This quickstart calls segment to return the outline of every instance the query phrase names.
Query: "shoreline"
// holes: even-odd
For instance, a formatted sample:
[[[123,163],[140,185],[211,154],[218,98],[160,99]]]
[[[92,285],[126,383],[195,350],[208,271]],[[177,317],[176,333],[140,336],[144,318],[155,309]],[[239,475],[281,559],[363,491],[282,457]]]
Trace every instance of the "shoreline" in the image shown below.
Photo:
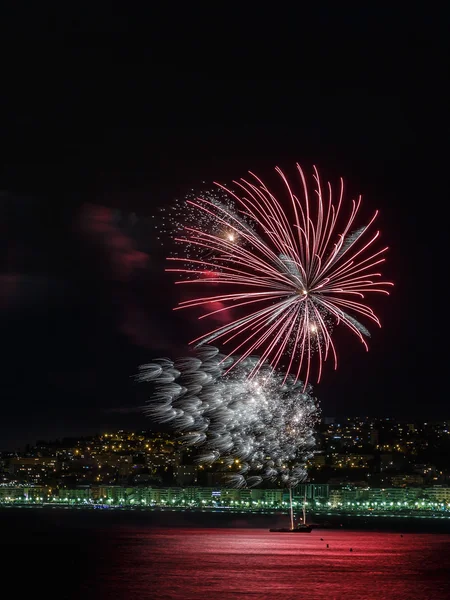
[[[82,506],[57,506],[49,504],[41,505],[0,505],[0,517],[15,518],[32,518],[39,517],[39,520],[51,522],[53,517],[59,518],[63,515],[68,518],[84,520],[87,527],[93,518],[106,522],[135,521],[153,527],[206,527],[267,528],[285,526],[289,513],[281,511],[242,511],[237,509],[203,508],[184,509],[152,507],[154,508]],[[450,516],[416,515],[376,515],[326,514],[310,513],[308,520],[314,530],[346,530],[436,533],[450,533]]]

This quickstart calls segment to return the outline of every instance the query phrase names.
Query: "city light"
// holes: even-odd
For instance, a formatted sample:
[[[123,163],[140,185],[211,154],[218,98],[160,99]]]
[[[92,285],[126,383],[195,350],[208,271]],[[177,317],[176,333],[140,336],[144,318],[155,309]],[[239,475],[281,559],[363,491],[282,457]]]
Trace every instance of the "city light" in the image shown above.
[[[268,482],[262,487],[238,490],[225,487],[222,480],[224,467],[233,473],[243,467],[237,457],[232,463],[204,466],[195,463],[196,448],[184,446],[167,433],[118,431],[78,440],[44,443],[23,453],[7,452],[0,453],[0,504],[11,506],[52,506],[138,510],[223,510],[287,512],[289,504],[286,490]],[[449,518],[450,513],[450,474],[444,451],[450,425],[447,421],[432,423],[398,423],[391,419],[354,418],[324,419],[318,428],[317,441],[319,451],[308,464],[307,510],[316,515],[392,516]],[[303,491],[295,492],[294,505],[298,510],[304,500]],[[431,442],[436,450],[432,454],[428,448]]]

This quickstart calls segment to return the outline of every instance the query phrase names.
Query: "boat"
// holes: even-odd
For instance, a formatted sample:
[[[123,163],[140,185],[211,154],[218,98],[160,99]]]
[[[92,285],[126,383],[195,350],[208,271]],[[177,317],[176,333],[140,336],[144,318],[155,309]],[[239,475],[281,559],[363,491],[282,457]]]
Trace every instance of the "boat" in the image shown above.
[[[312,526],[306,524],[306,490],[305,492],[305,496],[303,504],[303,522],[294,527],[293,501],[292,503],[292,488],[289,488],[290,498],[290,514],[291,528],[273,528],[269,529],[269,532],[284,533],[310,533],[312,530]]]
[[[308,525],[305,525],[301,524],[292,529],[290,528],[273,528],[269,529],[269,532],[286,533],[309,533],[312,531],[312,527]]]

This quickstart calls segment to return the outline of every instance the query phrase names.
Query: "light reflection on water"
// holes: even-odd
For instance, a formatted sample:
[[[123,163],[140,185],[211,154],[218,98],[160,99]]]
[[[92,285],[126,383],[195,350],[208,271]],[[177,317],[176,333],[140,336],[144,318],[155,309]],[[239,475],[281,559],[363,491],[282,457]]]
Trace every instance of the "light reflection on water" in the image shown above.
[[[15,588],[12,598],[33,597],[36,590],[44,597],[62,600],[200,600],[263,599],[392,600],[450,600],[450,534],[398,533],[318,529],[309,534],[280,534],[268,532],[269,526],[286,526],[286,515],[279,521],[264,517],[209,517],[205,515],[169,515],[165,521],[157,514],[85,513],[77,511],[0,511],[0,551],[2,555],[1,569],[4,586]]]
[[[450,597],[450,537],[446,535],[383,533],[315,530],[310,534],[274,534],[266,530],[218,529],[159,529],[151,531],[121,531],[116,540],[118,551],[103,573],[98,590],[102,597],[127,598],[130,594],[135,597],[164,599],[219,598],[293,599],[306,597],[310,599],[402,599],[423,598],[446,599]]]

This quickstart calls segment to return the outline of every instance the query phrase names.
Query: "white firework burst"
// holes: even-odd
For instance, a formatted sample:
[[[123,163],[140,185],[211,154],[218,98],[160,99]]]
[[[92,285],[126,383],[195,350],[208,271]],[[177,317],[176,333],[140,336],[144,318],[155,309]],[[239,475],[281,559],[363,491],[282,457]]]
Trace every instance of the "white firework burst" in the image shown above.
[[[153,382],[153,390],[146,409],[147,414],[159,423],[170,423],[185,444],[198,446],[201,452],[198,459],[203,465],[220,461],[226,468],[238,465],[238,471],[228,477],[231,484],[239,487],[256,485],[265,479],[276,480],[288,486],[294,486],[306,478],[306,462],[313,456],[315,443],[314,429],[319,413],[316,401],[312,396],[310,385],[305,391],[303,383],[275,372],[267,363],[261,366],[256,377],[248,378],[259,357],[248,357],[241,361],[238,357],[225,357],[215,348],[207,346],[196,350],[193,356],[173,362],[167,359],[156,360],[140,368],[139,381]],[[229,370],[235,362],[236,368]]]

